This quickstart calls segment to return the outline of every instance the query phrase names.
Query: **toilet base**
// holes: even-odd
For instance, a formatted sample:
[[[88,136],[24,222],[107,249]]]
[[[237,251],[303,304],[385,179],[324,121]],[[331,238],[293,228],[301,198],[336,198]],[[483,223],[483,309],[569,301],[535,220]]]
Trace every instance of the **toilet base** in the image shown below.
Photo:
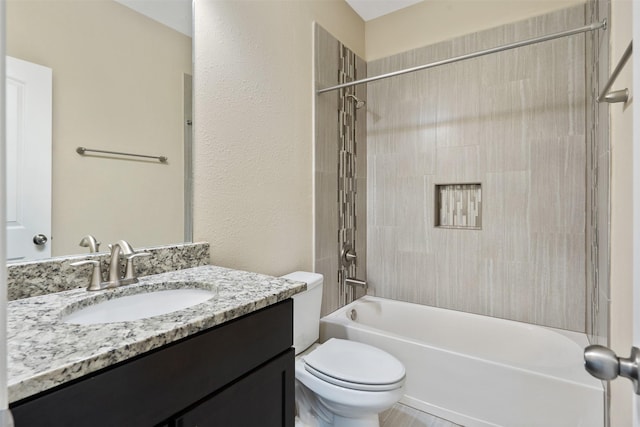
[[[334,416],[333,423],[328,423],[320,418],[315,418],[311,423],[307,418],[307,422],[303,422],[299,417],[296,417],[295,427],[380,427],[378,416],[376,415],[363,419],[355,419],[337,416]]]
[[[321,399],[317,399],[311,390],[296,380],[295,390],[297,415],[296,420],[295,427],[379,427],[379,418],[377,413],[363,414],[357,418],[353,418],[339,415],[331,412],[324,405],[320,404]]]
[[[380,427],[379,420],[377,413],[365,418],[358,418],[358,419],[342,417],[334,414],[334,420],[333,424],[328,424],[324,425],[320,424],[321,427]]]

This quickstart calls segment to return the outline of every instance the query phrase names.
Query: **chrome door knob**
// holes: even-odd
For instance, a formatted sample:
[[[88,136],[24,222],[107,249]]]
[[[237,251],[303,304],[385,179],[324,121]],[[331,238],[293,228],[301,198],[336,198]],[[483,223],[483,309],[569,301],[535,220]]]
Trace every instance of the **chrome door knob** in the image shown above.
[[[48,240],[46,236],[42,234],[38,234],[33,237],[33,242],[35,245],[42,246],[46,244]]]
[[[585,369],[593,376],[602,380],[611,380],[616,378],[619,373],[619,361],[617,355],[610,349],[606,347],[598,345],[591,345],[584,350]]]
[[[616,354],[610,349],[606,347],[598,345],[592,345],[585,348],[584,354],[585,368],[591,375],[602,380],[612,380],[619,376],[626,377],[632,381],[636,394],[640,394],[639,379],[640,349],[632,346],[630,358],[618,358]]]

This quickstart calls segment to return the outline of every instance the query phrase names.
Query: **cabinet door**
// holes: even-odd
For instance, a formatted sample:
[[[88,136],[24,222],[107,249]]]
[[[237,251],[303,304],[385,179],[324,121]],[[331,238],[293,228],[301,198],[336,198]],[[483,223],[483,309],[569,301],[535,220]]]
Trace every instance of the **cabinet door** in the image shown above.
[[[294,383],[295,379],[294,366],[294,350],[291,349],[212,396],[182,416],[177,419],[176,427],[293,427],[295,415],[294,402]]]

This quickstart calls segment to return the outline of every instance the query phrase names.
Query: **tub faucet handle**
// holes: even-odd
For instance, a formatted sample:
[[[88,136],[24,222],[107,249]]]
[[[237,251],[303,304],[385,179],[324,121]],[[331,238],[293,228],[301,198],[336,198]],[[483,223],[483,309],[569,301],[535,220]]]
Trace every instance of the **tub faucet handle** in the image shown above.
[[[346,243],[343,247],[341,251],[340,260],[342,266],[347,268],[356,262],[357,258],[357,254],[355,253],[354,249],[350,243]]]

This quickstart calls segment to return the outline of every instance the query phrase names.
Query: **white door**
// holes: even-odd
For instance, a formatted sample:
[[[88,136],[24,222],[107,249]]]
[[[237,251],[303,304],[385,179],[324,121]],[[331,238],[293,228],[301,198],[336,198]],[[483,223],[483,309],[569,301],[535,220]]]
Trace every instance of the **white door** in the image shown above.
[[[52,69],[7,56],[6,71],[6,111],[7,147],[6,151],[7,181],[6,195],[7,211],[7,260],[14,261],[47,258],[51,256],[51,152],[52,130]]]

